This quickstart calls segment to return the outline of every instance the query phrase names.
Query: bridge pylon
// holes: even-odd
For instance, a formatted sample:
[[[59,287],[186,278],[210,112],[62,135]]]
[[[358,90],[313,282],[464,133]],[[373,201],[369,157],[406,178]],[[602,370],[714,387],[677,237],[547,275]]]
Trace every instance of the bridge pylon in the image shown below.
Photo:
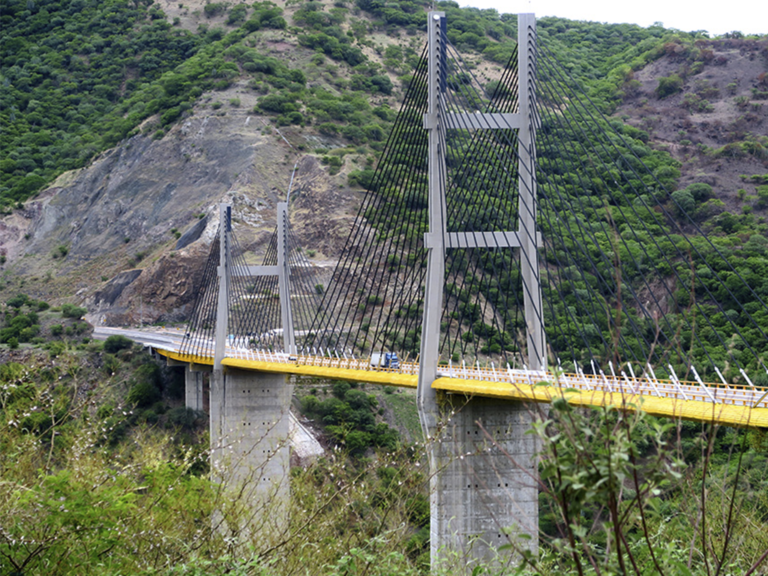
[[[428,111],[424,118],[424,127],[428,132],[428,198],[429,232],[425,234],[424,245],[428,250],[417,401],[421,424],[429,445],[431,525],[430,530],[431,556],[434,567],[446,550],[463,556],[470,572],[473,559],[494,563],[503,561],[496,548],[509,543],[518,548],[537,550],[538,528],[537,445],[533,435],[527,434],[534,416],[523,403],[451,396],[439,397],[432,385],[438,377],[447,249],[519,248],[523,286],[528,365],[534,369],[546,369],[546,347],[538,257],[541,239],[536,227],[535,120],[531,103],[535,71],[535,17],[531,14],[518,15],[518,109],[516,113],[450,113],[446,105],[447,75],[447,35],[445,14],[431,11],[428,18]],[[488,232],[448,233],[446,194],[448,180],[446,134],[448,130],[506,129],[517,128],[517,154],[519,230],[512,232]],[[518,534],[530,536],[529,540],[517,539]]]
[[[290,448],[288,443],[290,407],[293,390],[290,378],[284,375],[236,369],[223,365],[227,346],[235,343],[230,331],[229,318],[233,291],[232,280],[237,276],[278,275],[285,348],[295,350],[288,284],[289,267],[286,256],[287,203],[279,203],[278,208],[278,266],[245,267],[234,265],[232,257],[232,214],[230,205],[220,204],[218,286],[213,367],[210,392],[210,437],[212,477],[230,493],[237,496],[234,510],[221,510],[214,520],[221,532],[231,536],[245,539],[254,537],[267,538],[276,537],[287,528],[287,513],[290,497]]]

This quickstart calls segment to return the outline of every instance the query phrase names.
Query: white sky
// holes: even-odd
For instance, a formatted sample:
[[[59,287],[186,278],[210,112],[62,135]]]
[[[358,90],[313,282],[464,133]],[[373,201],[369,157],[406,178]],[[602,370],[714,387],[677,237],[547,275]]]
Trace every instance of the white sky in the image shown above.
[[[494,8],[501,13],[513,13],[534,12],[537,17],[556,16],[573,20],[582,20],[611,23],[631,23],[646,27],[660,21],[666,28],[674,28],[684,31],[706,30],[713,36],[736,30],[746,34],[768,34],[768,0],[728,0],[716,2],[712,0],[504,0],[457,0],[461,6],[471,6],[483,9]]]

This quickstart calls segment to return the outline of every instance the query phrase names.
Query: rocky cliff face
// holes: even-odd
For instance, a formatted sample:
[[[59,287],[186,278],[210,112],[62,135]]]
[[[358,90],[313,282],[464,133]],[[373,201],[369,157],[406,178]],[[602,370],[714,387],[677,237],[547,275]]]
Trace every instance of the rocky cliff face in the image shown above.
[[[690,48],[671,42],[665,46],[666,54],[634,74],[625,87],[626,97],[616,113],[629,123],[647,132],[654,147],[666,149],[681,163],[681,174],[677,188],[683,188],[694,182],[703,182],[711,185],[715,196],[725,204],[724,209],[736,213],[741,212],[743,203],[737,195],[739,189],[745,188],[747,193],[754,193],[755,185],[743,179],[741,175],[764,174],[768,168],[768,154],[766,150],[768,130],[768,42],[732,38],[697,42],[696,47],[701,53],[701,60],[691,65],[689,54]],[[681,83],[678,89],[664,98],[659,97],[658,88],[660,79],[677,76]]]
[[[174,128],[159,141],[139,134],[95,160],[88,168],[61,176],[54,185],[20,210],[0,221],[0,245],[7,260],[3,276],[6,291],[24,290],[49,299],[67,298],[86,303],[98,322],[123,324],[183,319],[192,300],[194,287],[218,226],[218,202],[233,204],[233,225],[241,245],[249,248],[249,260],[258,264],[275,225],[276,203],[285,199],[294,163],[299,164],[291,200],[291,222],[301,243],[332,260],[342,247],[357,206],[356,193],[340,185],[346,174],[330,178],[315,157],[297,153],[307,140],[299,129],[283,131],[282,135],[245,110],[230,110],[224,115],[211,115],[201,111]]]

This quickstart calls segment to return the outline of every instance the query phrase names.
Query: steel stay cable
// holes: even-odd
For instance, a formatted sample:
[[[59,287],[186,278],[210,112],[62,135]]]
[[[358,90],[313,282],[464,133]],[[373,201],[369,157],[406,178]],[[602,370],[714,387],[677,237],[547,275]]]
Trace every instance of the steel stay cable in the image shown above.
[[[729,261],[719,250],[715,244],[711,242],[698,225],[687,212],[683,210],[677,201],[669,194],[670,198],[675,205],[688,220],[693,227],[699,237],[702,237],[722,260],[741,281],[743,285],[747,287],[752,294],[763,307],[763,309],[768,309],[766,305],[760,297],[746,281],[741,276]],[[720,282],[721,286],[726,289],[735,302],[742,304],[732,293],[725,283],[702,255],[696,246],[681,230],[681,234],[689,245],[704,262],[707,266],[716,276]],[[764,340],[768,339],[761,326],[752,318],[750,313],[744,309],[745,312],[753,324],[760,332],[761,336]],[[658,205],[671,222],[674,222],[674,218],[667,211],[662,202],[657,201]],[[603,120],[607,123],[607,119],[592,102],[588,95],[583,93],[584,97],[588,100],[594,109],[597,110]],[[630,149],[622,134],[617,132],[617,136],[628,149]],[[653,174],[648,171],[648,175],[652,177],[657,184],[662,188],[661,184]],[[646,208],[650,208],[642,198],[639,198]],[[639,177],[630,164],[629,168]],[[653,191],[649,189],[652,196],[656,199]],[[635,154],[634,159],[640,160]],[[758,358],[758,363],[762,363]],[[640,162],[644,167],[644,163]]]
[[[586,239],[582,242],[577,239],[571,230],[570,218],[559,218],[557,222],[564,222],[569,234],[575,245],[580,247],[580,251],[588,260],[597,279],[612,298],[616,298],[616,295],[610,287],[610,283],[603,279],[599,268],[594,262],[589,252],[585,247]],[[563,198],[559,188],[556,184],[549,182],[549,178],[546,170],[542,171],[550,184],[550,192],[554,191],[563,203],[572,206],[572,202]],[[609,265],[614,265],[600,247],[599,243],[589,230],[591,243],[599,248],[605,263]],[[594,289],[585,276],[585,272],[582,267],[576,266],[584,284],[591,293]],[[607,308],[602,310],[610,325],[616,322]],[[576,219],[575,221],[583,237],[584,229],[581,225],[581,219]],[[561,155],[555,153],[556,163],[560,163]],[[587,214],[577,195],[577,198],[582,209],[582,213]],[[649,342],[643,337],[649,350],[651,347]],[[574,286],[574,293],[580,301],[575,285]],[[634,321],[631,316],[627,316],[630,322],[634,325]],[[591,301],[591,305],[594,311],[594,297]],[[577,263],[579,259],[574,257],[572,262]],[[546,140],[547,136],[544,132],[542,137]],[[571,214],[578,213],[572,209]],[[556,215],[558,211],[553,205]],[[638,328],[635,333],[641,333]],[[596,326],[599,323],[593,322]]]
[[[522,255],[524,256],[528,266],[533,270],[535,274],[540,275],[540,272],[538,268],[538,258],[536,263],[531,263],[527,254],[526,254],[521,250]],[[528,230],[528,226],[522,224],[522,220],[521,218],[522,229],[535,246],[536,243],[534,234],[535,236],[536,231]],[[523,282],[524,291],[528,293],[529,297],[533,300],[535,300],[535,296],[532,291],[532,287],[527,286],[525,282]],[[535,213],[532,212],[534,206],[526,206],[529,214],[533,217],[534,224],[535,226]],[[543,310],[537,310],[537,316],[539,320],[543,325]],[[546,351],[533,350],[537,353],[537,357],[543,357]],[[531,173],[531,168],[524,165],[524,169]],[[496,128],[500,125],[496,122]],[[528,120],[530,123],[530,118]]]
[[[300,249],[300,244],[289,226],[288,233],[290,250],[288,251],[289,257],[289,265],[296,270],[290,274],[291,287],[303,288],[304,296],[298,300],[299,323],[294,320],[294,328],[308,329],[317,309],[317,291],[312,281],[316,279],[315,271]],[[290,289],[290,294],[298,294],[299,290]]]
[[[463,152],[465,158],[473,158],[478,156],[476,155],[484,156],[484,152],[490,147],[499,145],[498,139],[494,137],[496,135],[482,130],[480,131],[475,131],[470,144]],[[449,192],[455,189],[459,190],[465,187],[469,188],[470,196],[477,193],[479,188],[477,181],[482,178],[481,185],[485,184],[486,175],[485,171],[475,170],[471,180],[475,183],[467,185],[465,175],[461,174],[453,179]],[[491,299],[486,299],[486,303],[490,304],[494,310],[493,323],[496,329],[502,336],[502,355],[506,361],[506,347],[504,344],[503,334],[507,333],[507,313],[499,314],[499,306]],[[506,87],[505,80],[511,76],[512,63],[516,62],[516,50],[515,50],[495,91],[495,95],[503,94],[511,92]],[[459,214],[453,213],[457,220],[461,221],[462,217],[469,211],[471,207],[476,206],[477,202],[462,201],[466,198],[463,194],[458,201],[451,203],[449,195],[448,207],[454,204],[464,209]],[[481,256],[475,259],[479,260],[479,267],[482,272],[482,278],[486,279],[489,275],[483,262],[484,259],[491,259],[495,262],[499,246],[494,247],[488,245],[487,249],[491,251],[487,256]],[[473,261],[472,250],[462,250],[451,263],[449,274],[454,270],[455,263],[466,258]],[[500,197],[497,193],[502,186],[502,178],[498,178],[492,179],[496,186],[491,194],[485,194],[486,201],[490,202],[494,199]],[[496,212],[504,212],[505,206],[508,212],[512,202],[511,196],[506,195],[501,195],[502,203],[495,206]],[[503,227],[497,221],[490,222],[490,214],[486,212],[484,220],[483,230]],[[486,112],[491,112],[499,109],[495,96],[485,106]],[[508,296],[511,291],[514,296],[517,303],[517,309],[520,305],[516,290],[508,290],[506,296]],[[516,97],[511,103],[507,103],[506,111],[510,111],[509,108],[515,106],[516,102]],[[473,165],[474,167],[474,162],[464,160],[462,165],[466,167]],[[477,226],[475,222],[473,226],[473,235],[477,244],[477,239],[476,230]],[[454,313],[458,309],[458,305],[460,301],[456,297],[456,305],[454,308]],[[457,291],[460,293],[466,285],[464,281],[461,286]],[[456,57],[457,65],[461,69],[460,57]],[[478,97],[472,97],[465,99],[471,101],[477,101]],[[461,345],[462,352],[466,351],[466,343]],[[442,317],[450,316],[447,308]],[[488,278],[487,283],[490,291],[491,280]],[[500,86],[506,88],[503,92],[499,90]],[[455,108],[461,109],[461,105],[455,105]],[[459,318],[459,331],[461,324],[461,318]],[[504,325],[504,327],[500,326],[500,320]],[[495,163],[490,165],[495,169]],[[469,75],[474,78],[470,71]],[[451,350],[455,349],[453,344]],[[507,202],[503,202],[506,197]],[[512,93],[516,94],[513,89]],[[463,73],[468,73],[462,70]]]
[[[307,260],[303,256],[297,239],[289,226],[288,231],[288,257],[290,273],[289,277],[290,285],[289,294],[297,296],[297,313],[294,317],[294,329],[306,330],[315,312],[316,306],[312,306],[315,302],[316,290],[309,279],[315,279],[315,275]]]
[[[212,278],[216,268],[216,264],[213,257],[218,261],[218,255],[214,253],[215,242],[212,242],[211,247],[196,294],[195,301],[193,305],[193,309],[183,343],[181,347],[182,353],[193,354],[198,337],[198,332],[202,327],[202,316],[206,307],[207,300],[212,289]]]
[[[379,272],[374,295],[374,302],[382,300],[382,304],[386,303],[386,298],[381,298],[381,290],[385,282],[385,272],[383,271],[382,260],[388,260],[390,255],[385,255],[384,246],[380,246],[378,252],[378,259],[369,267]],[[407,204],[398,205],[397,201],[392,201],[383,215],[378,217],[380,221],[385,221],[391,218],[395,222],[404,211],[408,214],[408,224],[412,223],[410,218],[418,218],[418,213],[413,210],[407,210]],[[370,317],[372,325],[375,317],[375,329],[371,332],[370,327],[366,337],[371,337],[371,346],[375,347],[378,340],[385,344],[386,335],[382,333],[382,321],[384,309],[382,305],[377,312],[375,308]],[[400,183],[411,184],[415,179],[415,175],[421,172],[420,166],[412,161],[407,164],[398,164],[396,175]],[[426,148],[424,136],[418,129],[409,132],[409,138],[405,146],[414,141],[420,150]],[[398,240],[402,240],[402,234],[397,233],[398,226],[393,226],[395,233],[388,233],[386,240],[396,245]],[[424,112],[424,102],[421,96],[426,94],[426,84],[418,94],[417,106],[418,104]],[[395,299],[398,295],[394,294],[390,309],[390,315],[395,307]],[[403,188],[393,185],[390,180],[390,188],[397,190]],[[404,246],[399,251],[401,258],[404,253]],[[366,309],[368,302],[362,302]],[[386,161],[383,157],[382,164]],[[394,252],[398,253],[397,247]],[[400,148],[395,148],[399,152]],[[372,242],[372,246],[376,243]]]
[[[390,250],[385,260],[390,261],[390,255],[394,254],[398,261],[402,261],[406,252],[406,243],[412,250],[415,238],[411,235],[407,240],[403,240],[404,234],[400,231],[404,224],[399,226],[393,225],[387,226],[392,232],[387,236],[394,242],[395,251]],[[397,223],[402,222],[402,216],[405,212],[406,218],[404,226],[406,232],[412,229],[415,222],[420,216],[419,211],[409,210],[406,202],[402,202],[398,205],[397,199],[390,204]],[[386,332],[382,335],[382,320],[384,316],[384,306],[380,306],[377,315],[374,311],[370,318],[371,322],[375,321],[376,326],[373,332],[372,346],[376,346],[376,342],[380,340],[383,346],[387,337]],[[409,162],[407,166],[401,165],[401,170],[407,170],[406,174],[401,174],[401,182],[410,188],[423,169],[415,162]],[[418,148],[426,158],[427,150],[427,143],[423,133],[417,128],[411,131],[411,138],[416,141]],[[396,275],[391,304],[384,325],[385,329],[388,325],[395,310],[395,305],[400,294],[397,290],[398,277]],[[419,95],[417,102],[421,103],[421,109],[423,112],[425,103],[420,96],[426,95],[427,85],[425,84]],[[376,298],[380,298],[380,291],[386,275],[381,273],[379,283],[375,294]],[[383,250],[379,252],[380,257],[375,268],[381,269],[381,258],[384,254]],[[406,188],[402,185],[396,188],[407,194]],[[413,284],[411,284],[409,292],[413,293]],[[418,189],[425,192],[423,184]],[[415,157],[421,159],[421,153]]]
[[[259,276],[254,287],[254,305],[255,315],[253,332],[257,346],[266,342],[274,345],[273,338],[278,323],[277,317],[280,311],[275,310],[276,304],[273,294],[278,290],[278,278],[272,275]],[[270,240],[264,259],[264,266],[277,266],[277,247],[278,241],[276,229]]]
[[[570,218],[563,218],[561,219],[569,230],[569,234],[577,246],[580,246],[580,251],[590,263],[593,271],[604,290],[608,292],[611,298],[616,299],[617,297],[611,287],[611,283],[603,279],[600,268],[594,261],[588,250],[585,247],[586,243],[586,239],[582,242],[578,241],[574,236],[571,230]],[[613,264],[602,249],[597,240],[592,234],[591,228],[586,227],[590,236],[591,244],[598,247],[603,262],[609,266],[613,266]],[[652,318],[646,307],[639,303],[639,299],[630,283],[628,287],[638,305],[638,307],[644,314],[647,319],[651,320]],[[625,315],[635,329],[635,335],[642,334],[642,329],[638,328],[631,315]],[[558,186],[553,184],[552,188],[558,195],[563,203],[566,203],[572,206],[572,201],[563,199]],[[584,276],[584,271],[582,267],[577,266],[585,285],[590,291],[594,290]],[[585,227],[581,225],[581,219],[574,219],[583,238]],[[607,237],[608,235],[601,218],[596,218]],[[583,215],[587,213],[578,195],[577,200],[581,208]],[[614,319],[610,314],[606,313],[609,323],[614,323]],[[658,305],[658,300],[651,290],[651,296]],[[649,342],[642,336],[649,350],[651,347]],[[556,162],[560,161],[560,155],[555,155]],[[571,209],[571,214],[577,214],[575,210]],[[578,258],[574,258],[573,263],[578,262]],[[668,318],[665,317],[665,322],[669,322]],[[557,115],[558,121],[562,120]],[[680,356],[680,350],[677,351]]]
[[[462,122],[463,126],[448,126],[448,128],[458,129],[460,134],[469,134],[470,145],[461,147],[460,153],[464,159],[460,167],[465,167],[465,172],[454,177],[447,192],[449,209],[452,204],[463,207],[464,213],[472,207],[477,208],[477,200],[473,204],[467,199],[480,193],[486,202],[492,202],[501,186],[501,178],[491,179],[496,185],[490,193],[477,184],[478,179],[487,180],[486,171],[475,170],[467,182],[466,170],[470,165],[475,166],[474,160],[477,156],[484,157],[483,153],[490,147],[498,144],[493,135],[483,131],[469,131],[466,123]],[[492,327],[500,335],[501,355],[506,361],[506,349],[503,345],[506,322],[506,314],[500,314],[496,305],[490,297],[485,297],[480,315],[483,321],[487,315],[487,307],[492,306]],[[469,261],[478,260],[475,270],[480,272],[480,286],[486,284],[486,294],[490,294],[493,275],[489,273],[483,263],[484,255],[476,256],[477,250],[466,249],[462,257],[468,256]],[[501,226],[495,221],[491,221],[491,211],[483,211],[483,219],[480,228],[484,231],[490,231]],[[466,189],[470,195],[461,197],[458,202],[450,202],[451,193],[462,189]],[[453,108],[458,114],[464,107],[449,95],[449,99],[454,103]],[[478,247],[482,245],[478,240],[476,222],[470,232],[473,236]],[[492,100],[485,107],[487,113],[497,108]],[[486,250],[494,252],[499,249],[498,243],[495,247],[487,245]],[[458,259],[452,259],[449,274],[454,268],[454,264]],[[463,278],[461,290],[466,286],[466,273]],[[491,252],[489,258],[495,262],[495,254]],[[443,320],[448,316],[446,308],[443,313]],[[475,355],[477,358],[477,345],[475,345]],[[462,354],[467,348],[462,345]],[[463,321],[459,318],[459,329]],[[461,69],[461,64],[457,61],[457,66]],[[490,348],[491,338],[487,338]],[[470,102],[476,99],[469,97]],[[454,311],[458,308],[458,301]],[[464,88],[459,84],[459,89]]]
[[[250,327],[250,331],[255,337],[254,342],[258,345],[262,340],[262,335],[269,332],[273,329],[274,323],[270,311],[269,300],[264,298],[273,291],[275,280],[274,276],[261,275],[256,277],[254,283],[252,296],[253,306],[253,318]],[[270,238],[263,261],[263,266],[276,266],[277,262],[277,232],[275,231]]]
[[[703,257],[694,243],[681,231],[682,236],[688,244],[697,254],[704,262],[707,266],[714,274],[720,284],[728,293],[731,298],[741,306],[743,311],[747,314],[747,316],[755,327],[757,327],[762,337],[766,340],[766,336],[759,325],[754,320],[749,312],[743,308],[740,301],[735,297],[730,289],[720,277],[709,264],[709,262],[705,259]],[[735,271],[733,267],[730,263],[719,251],[709,239],[704,235],[702,233],[699,227],[693,222],[695,229],[699,234],[715,251],[731,269],[737,276],[741,281],[743,285],[747,287],[763,306],[765,309],[765,305],[760,298],[756,296],[756,295],[749,284],[745,282],[741,276]],[[762,365],[765,369],[763,362],[753,349],[748,340],[746,340],[736,324],[726,315],[726,318],[742,339],[742,341],[746,344],[753,356],[757,361],[758,365]],[[669,218],[670,222],[677,226],[674,222],[674,220],[663,205],[662,203],[659,203],[659,206],[664,214]],[[721,310],[722,312],[722,308],[717,301],[713,296],[706,285],[707,284],[702,283],[702,285],[710,296],[714,302],[716,302]],[[674,272],[676,276],[683,286],[687,288],[686,283],[682,280],[674,267],[669,264]],[[642,181],[632,165],[628,165],[629,169],[634,173],[636,177]],[[616,134],[622,141],[626,146],[626,142],[623,138],[621,134]],[[677,249],[678,253],[678,256],[684,259],[685,255],[681,253],[679,249]],[[650,208],[640,196],[639,198],[646,208]],[[654,178],[654,179],[660,187],[660,184],[657,179],[653,175],[648,172],[649,175]],[[634,155],[635,160],[639,161],[641,166],[645,167],[636,155]],[[651,194],[655,200],[655,195],[653,191],[649,189],[647,189]],[[587,95],[584,95],[587,100],[594,107],[591,101]],[[708,317],[704,311],[702,314],[708,322]],[[607,121],[604,115],[600,114],[600,116],[603,120],[607,122]],[[634,207],[630,202],[629,204],[631,209],[636,212]],[[658,220],[653,213],[651,214],[658,223]],[[655,238],[651,235],[651,240],[655,242]],[[617,149],[615,145],[612,144],[613,148]],[[583,108],[589,112],[589,110],[585,107]],[[738,362],[734,357],[733,359],[738,363]],[[626,197],[622,190],[622,194]],[[676,246],[673,242],[673,246],[677,247]],[[590,114],[591,118],[592,116],[591,112]],[[686,216],[690,218],[686,213]],[[587,124],[590,126],[592,124]],[[676,206],[678,204],[675,202]],[[715,330],[716,334],[718,332]],[[697,306],[698,308],[698,301]],[[665,257],[666,260],[666,254]]]
[[[599,268],[594,262],[589,252],[585,247],[586,239],[582,242],[578,241],[573,234],[570,228],[570,218],[559,219],[564,222],[569,232],[570,237],[574,240],[575,244],[581,247],[581,251],[590,263],[594,272],[602,283],[613,298],[617,297],[610,287],[610,283],[602,279],[602,273]],[[566,203],[572,206],[572,201],[564,199],[557,185],[551,182],[551,188],[556,192],[563,203]],[[605,264],[614,265],[601,248],[599,253],[603,256]],[[589,229],[591,244],[599,247],[599,243],[592,233]],[[581,224],[581,220],[577,219],[575,221],[583,237],[584,232],[584,228]],[[579,267],[579,271],[586,286],[591,289],[591,287],[584,277],[584,273],[583,269]],[[560,161],[561,155],[555,154],[555,164]],[[579,198],[579,203],[582,207],[582,213],[586,214],[582,204]],[[647,318],[651,316],[646,312]],[[639,307],[645,311],[645,307]],[[576,213],[573,209],[571,213]],[[574,258],[574,262],[579,261]],[[651,295],[655,300],[655,295]],[[628,318],[633,321],[631,317]]]
[[[343,287],[347,280],[352,274],[349,264],[355,253],[354,246],[354,241],[363,231],[363,226],[359,225],[357,229],[353,226],[348,237],[339,262],[329,285],[329,289],[323,299],[323,308],[331,312],[323,316],[318,315],[317,332],[323,334],[327,331],[333,318],[335,317],[334,329],[338,326],[339,315],[334,313],[339,306],[339,300],[345,300],[350,286]],[[402,128],[402,125],[408,122],[408,112],[406,107],[414,92],[413,87],[419,84],[418,79],[423,67],[420,63],[415,72],[411,85],[406,93],[405,101],[385,147],[385,152],[374,174],[373,184],[378,184],[382,178],[381,168],[384,164],[383,160],[387,157],[391,142],[396,138]],[[365,196],[359,208],[356,223],[362,222],[364,215],[371,205],[375,205],[378,196],[369,191]],[[425,58],[422,53],[422,63]],[[372,184],[371,188],[376,188]]]
[[[534,298],[532,293],[531,288],[526,285],[524,288],[529,294],[529,298],[530,297]],[[542,313],[543,315],[543,310],[539,310],[537,313],[543,323]],[[543,355],[546,351],[542,351],[534,350],[538,353],[537,356]],[[493,168],[497,164],[502,162],[499,158],[496,158],[496,164],[492,164]],[[536,266],[532,267],[538,274],[538,263]],[[534,207],[528,207],[530,212]],[[530,239],[530,231],[526,230],[528,233]],[[499,126],[498,122],[496,122],[497,129]],[[527,168],[530,170],[530,168],[526,167]],[[507,138],[509,144],[509,140]],[[527,261],[527,255],[526,258]],[[535,217],[534,220],[535,222]],[[486,224],[487,227],[487,222]],[[498,244],[497,247],[498,249]],[[486,220],[487,221],[487,217]]]
[[[386,160],[392,152],[391,142],[396,142],[400,132],[411,128],[411,112],[408,108],[408,103],[412,100],[415,93],[423,92],[423,88],[419,91],[418,86],[424,84],[417,81],[423,73],[423,56],[422,62],[414,74],[414,79],[406,95],[405,101],[386,146],[385,151],[375,173],[374,184],[380,184],[383,177]],[[358,212],[358,218],[355,222],[362,222],[361,218],[371,206],[376,206],[381,200],[381,195],[368,192]],[[350,246],[351,240],[357,236],[353,228],[347,241],[346,252],[346,261],[353,257],[354,251]],[[351,276],[346,267],[340,263],[336,270],[341,270],[341,277],[337,284],[341,286],[343,277]],[[334,305],[338,303],[341,293],[341,288],[338,288]],[[372,231],[367,231],[364,235],[370,237]],[[335,327],[338,325],[339,316],[337,314]],[[348,286],[346,292],[347,294],[352,286]],[[379,186],[370,186],[373,190]],[[346,315],[342,322],[346,324]],[[359,271],[359,265],[354,270]],[[358,281],[356,287],[359,286],[359,272]],[[363,229],[360,225],[358,232]],[[396,150],[400,151],[400,145]],[[414,85],[418,88],[413,89]]]
[[[554,315],[554,311],[553,306],[551,301],[548,302],[548,303],[550,307],[551,310],[552,308],[553,317]]]
[[[627,286],[630,290],[634,298],[637,303],[640,310],[642,310],[647,319],[654,320],[647,308],[641,304],[639,298],[634,291],[634,287],[630,284],[627,284]],[[644,283],[654,301],[660,310],[661,306],[656,297],[647,280],[644,275],[641,274]],[[627,245],[625,239],[621,238],[621,240],[628,252],[632,261],[635,265],[635,267],[640,273],[640,267],[634,258],[631,251]],[[606,234],[606,237],[610,237],[610,234],[605,230],[605,226],[600,217],[595,219],[601,224],[599,224],[604,234]],[[604,260],[609,261],[607,257],[599,246],[599,242],[594,238],[594,243],[600,250]],[[561,121],[565,118],[567,122],[569,120],[563,115],[558,116],[558,120]],[[650,259],[649,255],[647,253],[640,242],[640,246],[646,255],[646,257]],[[671,326],[669,326],[669,319],[664,315],[664,320],[668,325],[671,330]],[[669,338],[665,333],[665,338],[668,338],[669,342],[673,342],[673,338]],[[577,198],[583,210],[583,205],[581,202],[580,198]],[[598,175],[605,184],[605,181],[599,173]],[[688,319],[685,315],[684,318],[685,322],[688,323]],[[681,354],[681,350],[676,350],[680,356]],[[671,292],[667,288],[667,292],[672,296]],[[608,282],[604,286],[609,287]],[[580,179],[582,175],[578,175]],[[594,270],[598,270],[597,266]],[[620,207],[616,207],[620,210],[621,211]],[[595,207],[592,208],[596,211]]]
[[[213,352],[213,337],[215,328],[216,316],[216,307],[218,299],[219,288],[218,267],[220,257],[219,252],[220,241],[218,232],[212,245],[211,270],[210,288],[213,288],[208,291],[208,296],[204,306],[200,312],[206,316],[201,317],[202,325],[200,326],[201,330],[197,333],[193,343],[196,349],[203,349],[207,352]]]
[[[647,228],[644,221],[642,219],[637,213],[633,205],[626,196],[621,188],[619,186],[619,191],[635,215],[642,224],[649,236],[649,238],[654,244],[663,256],[665,261],[669,265],[675,276],[681,283],[684,287],[686,285],[680,277],[680,276],[676,269],[669,260],[663,250],[659,247],[654,235]],[[696,307],[699,312],[704,318],[717,335],[717,333],[706,314],[701,308],[700,302],[696,301]],[[621,241],[627,250],[639,273],[640,268],[636,261],[635,261],[631,251],[626,243],[626,239],[619,235]],[[694,335],[713,366],[716,365],[712,359],[706,347],[700,341],[697,333],[693,331]],[[643,246],[642,240],[638,238],[634,229],[630,227],[630,231],[641,249],[647,254],[647,252]],[[620,204],[617,203],[616,208],[624,218],[624,212]],[[667,293],[674,299],[674,295],[671,293],[671,289],[663,283]],[[691,326],[686,314],[681,313],[681,317]],[[599,173],[597,174],[606,186],[607,189],[611,189]],[[704,286],[705,290],[712,296],[705,284]],[[754,352],[749,345],[749,343],[745,341],[747,345],[754,354]],[[737,360],[731,355],[733,361],[739,364]],[[573,109],[580,111],[577,107],[573,105]],[[741,335],[737,327],[736,330],[743,339],[743,335]],[[643,275],[643,280],[647,285],[647,281]],[[601,161],[605,170],[606,168],[605,163]],[[572,102],[579,102],[575,99],[572,99]],[[634,188],[634,186],[630,183],[628,184]],[[632,168],[633,173],[636,173]]]

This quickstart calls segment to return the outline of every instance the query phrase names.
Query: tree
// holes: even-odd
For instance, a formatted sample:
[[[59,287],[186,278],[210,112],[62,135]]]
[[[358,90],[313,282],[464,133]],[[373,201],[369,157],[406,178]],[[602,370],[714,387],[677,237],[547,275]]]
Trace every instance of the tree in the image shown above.
[[[683,190],[678,190],[672,193],[671,197],[674,202],[674,207],[679,217],[683,218],[687,215],[692,215],[696,205],[696,201],[691,193],[687,188]]]

